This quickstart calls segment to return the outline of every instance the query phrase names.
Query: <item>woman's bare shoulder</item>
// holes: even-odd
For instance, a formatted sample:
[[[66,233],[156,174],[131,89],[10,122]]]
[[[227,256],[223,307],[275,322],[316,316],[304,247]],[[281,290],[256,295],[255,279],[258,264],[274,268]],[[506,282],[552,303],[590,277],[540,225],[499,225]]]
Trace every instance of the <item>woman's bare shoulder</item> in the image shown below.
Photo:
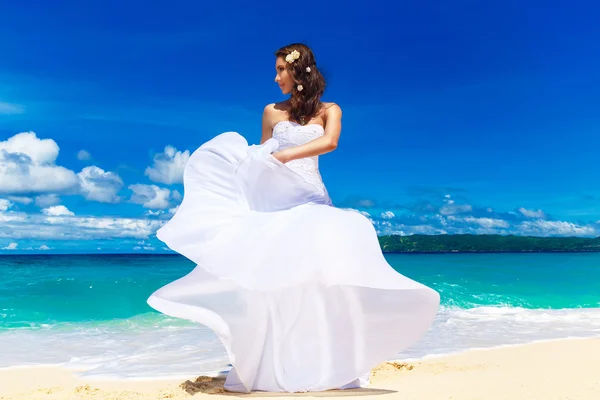
[[[263,113],[266,115],[273,113],[276,109],[276,104],[278,103],[270,103],[266,105],[265,105]]]
[[[286,100],[286,101],[270,103],[265,106],[264,109],[265,112],[270,112],[283,111],[289,109],[289,101]]]
[[[322,113],[322,118],[323,118],[325,122],[329,119],[341,119],[341,108],[337,103],[333,102],[323,102]]]
[[[273,125],[281,120],[286,118],[285,114],[289,108],[289,105],[284,100],[283,102],[273,103],[268,104],[264,107],[263,116],[263,124],[267,125],[272,127]]]
[[[326,117],[333,113],[341,113],[341,108],[337,103],[333,102],[323,102],[322,105],[321,112],[324,117]]]

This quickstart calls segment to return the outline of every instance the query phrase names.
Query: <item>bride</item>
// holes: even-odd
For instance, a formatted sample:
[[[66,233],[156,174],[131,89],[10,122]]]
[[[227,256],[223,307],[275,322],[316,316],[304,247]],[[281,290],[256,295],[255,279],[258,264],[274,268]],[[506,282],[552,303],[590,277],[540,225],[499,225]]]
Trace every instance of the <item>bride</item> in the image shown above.
[[[326,85],[311,50],[303,44],[291,44],[276,51],[276,81],[284,94],[291,94],[286,102],[265,106],[260,144],[251,145],[237,132],[225,132],[202,144],[191,156],[184,170],[184,198],[173,218],[157,231],[157,237],[171,248],[198,264],[190,273],[156,290],[147,300],[149,305],[164,314],[197,322],[211,328],[223,343],[232,365],[225,382],[225,389],[234,392],[266,391],[299,392],[358,387],[367,385],[370,369],[416,342],[429,329],[439,307],[438,292],[396,272],[383,256],[374,227],[368,218],[355,210],[338,208],[333,205],[319,172],[318,156],[336,149],[341,129],[341,108],[334,103],[320,102]]]

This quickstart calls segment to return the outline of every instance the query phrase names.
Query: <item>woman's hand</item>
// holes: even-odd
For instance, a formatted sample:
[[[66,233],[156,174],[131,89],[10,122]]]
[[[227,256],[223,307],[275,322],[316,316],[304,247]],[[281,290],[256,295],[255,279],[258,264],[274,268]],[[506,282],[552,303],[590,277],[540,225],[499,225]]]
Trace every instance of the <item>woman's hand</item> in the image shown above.
[[[286,149],[272,153],[272,156],[276,158],[279,161],[283,163],[286,163],[290,161],[291,160],[289,156],[288,152],[286,152],[287,149]]]

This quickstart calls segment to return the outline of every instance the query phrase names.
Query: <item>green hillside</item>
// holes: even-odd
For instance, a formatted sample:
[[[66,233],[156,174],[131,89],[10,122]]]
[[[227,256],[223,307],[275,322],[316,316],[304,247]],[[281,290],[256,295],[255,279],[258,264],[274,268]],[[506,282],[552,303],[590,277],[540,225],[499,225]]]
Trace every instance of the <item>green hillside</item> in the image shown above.
[[[465,234],[461,235],[412,235],[408,236],[390,235],[379,237],[380,244],[384,252],[392,253],[445,252],[567,252],[600,251],[600,238],[560,237],[545,237],[489,235],[480,235]]]

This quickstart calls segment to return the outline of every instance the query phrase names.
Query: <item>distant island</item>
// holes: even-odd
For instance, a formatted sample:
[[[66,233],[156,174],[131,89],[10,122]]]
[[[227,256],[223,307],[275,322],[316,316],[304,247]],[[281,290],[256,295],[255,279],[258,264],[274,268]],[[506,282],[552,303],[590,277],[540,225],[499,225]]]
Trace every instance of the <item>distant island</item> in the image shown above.
[[[505,235],[485,235],[463,234],[431,235],[422,235],[417,234],[408,236],[392,235],[379,236],[379,242],[384,253],[452,253],[489,252],[600,252],[600,238],[562,237],[544,237]]]
[[[432,235],[414,234],[409,236],[393,235],[385,235],[377,237],[383,253],[493,253],[576,252],[600,252],[600,237],[593,238],[577,237],[548,237],[481,234],[444,234]],[[181,256],[177,253],[172,251],[166,252],[155,252],[145,251],[133,252],[126,250],[118,252],[75,252],[71,249],[61,251],[15,252],[16,251],[4,252],[0,251],[0,256],[15,256],[30,255],[34,256],[53,255],[76,256],[99,255],[97,256],[116,255],[124,256],[133,255],[145,257],[149,255],[164,256]]]

